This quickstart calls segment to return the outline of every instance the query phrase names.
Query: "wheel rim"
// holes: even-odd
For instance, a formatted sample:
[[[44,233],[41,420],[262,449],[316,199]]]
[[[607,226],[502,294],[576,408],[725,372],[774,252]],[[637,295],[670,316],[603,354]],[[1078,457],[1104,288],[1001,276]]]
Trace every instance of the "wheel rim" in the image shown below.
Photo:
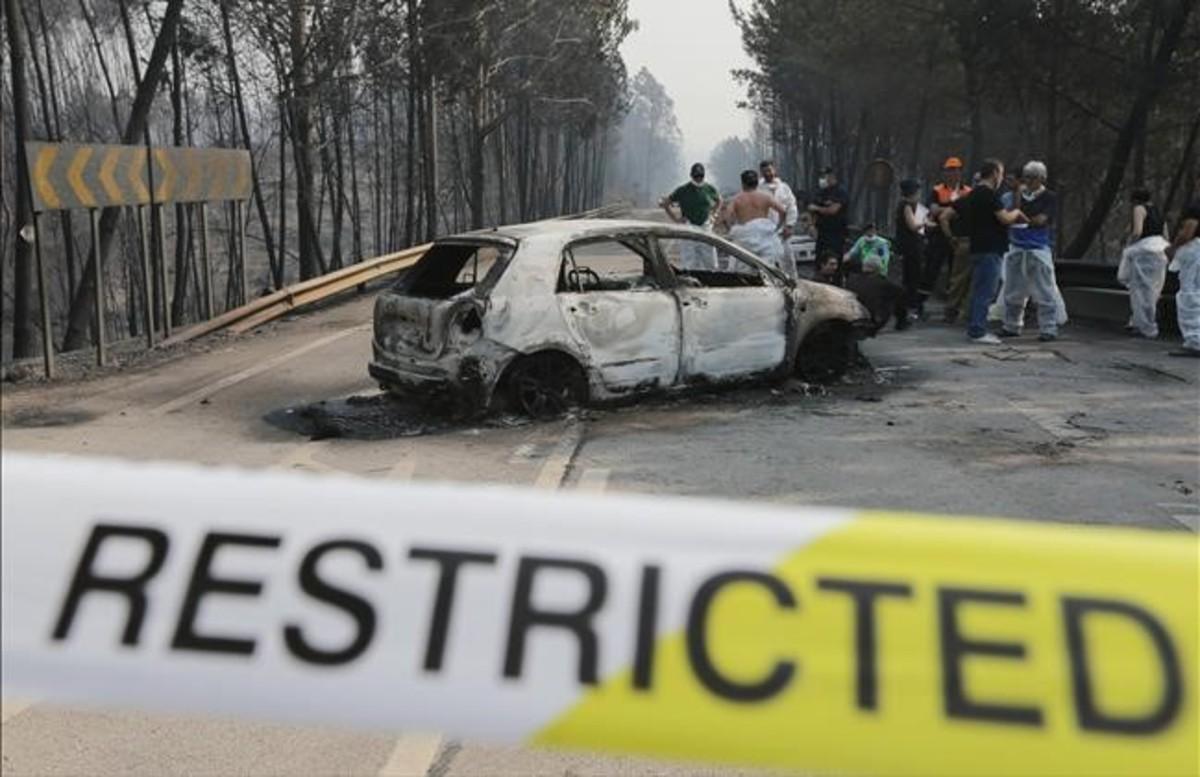
[[[561,415],[569,409],[573,402],[574,397],[570,382],[563,374],[563,368],[546,362],[538,362],[524,367],[513,379],[514,396],[521,411],[534,418],[546,418]]]

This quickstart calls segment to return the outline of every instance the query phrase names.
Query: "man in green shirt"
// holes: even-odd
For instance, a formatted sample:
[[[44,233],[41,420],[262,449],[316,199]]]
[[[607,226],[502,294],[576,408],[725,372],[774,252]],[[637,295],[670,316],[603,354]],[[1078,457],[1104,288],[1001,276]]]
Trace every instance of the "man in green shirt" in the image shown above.
[[[717,189],[705,181],[706,170],[703,164],[697,163],[692,166],[690,173],[691,181],[680,186],[660,201],[660,205],[673,222],[690,224],[706,231],[711,231],[713,219],[720,212],[722,201]],[[682,270],[717,270],[717,257],[715,246],[696,240],[680,241],[682,255],[678,258]]]

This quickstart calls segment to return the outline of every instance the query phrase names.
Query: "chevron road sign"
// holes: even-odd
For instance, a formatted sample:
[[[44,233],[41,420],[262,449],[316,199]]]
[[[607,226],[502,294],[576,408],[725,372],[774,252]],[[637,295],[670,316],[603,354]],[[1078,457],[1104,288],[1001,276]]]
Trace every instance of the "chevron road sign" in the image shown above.
[[[78,144],[30,142],[25,145],[35,212],[117,206],[249,199],[251,191],[250,158],[246,150]]]

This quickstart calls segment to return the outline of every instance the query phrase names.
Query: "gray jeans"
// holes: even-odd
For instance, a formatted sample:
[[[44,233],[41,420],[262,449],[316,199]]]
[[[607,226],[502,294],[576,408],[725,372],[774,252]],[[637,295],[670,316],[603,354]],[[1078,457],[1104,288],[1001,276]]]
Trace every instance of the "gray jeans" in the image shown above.
[[[1004,293],[1005,308],[1004,327],[1007,331],[1019,333],[1022,328],[1026,303],[1031,298],[1037,307],[1038,325],[1040,334],[1058,335],[1056,283],[1053,267],[1032,250],[1014,250],[1005,256]]]

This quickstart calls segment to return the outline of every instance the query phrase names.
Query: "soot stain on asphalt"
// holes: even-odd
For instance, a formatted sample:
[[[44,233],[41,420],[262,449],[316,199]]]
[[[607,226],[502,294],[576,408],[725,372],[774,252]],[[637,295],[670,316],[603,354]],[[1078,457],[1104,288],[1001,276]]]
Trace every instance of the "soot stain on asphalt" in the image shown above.
[[[372,393],[277,409],[264,416],[265,421],[275,427],[317,440],[334,438],[373,441],[453,433],[483,429],[502,429],[540,423],[531,419],[507,413],[465,416],[447,408],[383,393]],[[874,369],[865,360],[832,385],[809,384],[794,378],[776,383],[696,390],[680,395],[650,396],[611,407],[594,407],[576,411],[584,419],[597,419],[614,412],[627,413],[642,410],[684,410],[698,406],[729,406],[743,409],[784,405],[811,406],[816,402],[846,400],[882,403],[890,393],[920,379],[905,367]]]
[[[528,424],[533,421],[509,415],[501,415],[485,418],[465,418],[445,409],[381,393],[320,401],[271,411],[263,419],[272,425],[317,440],[336,438],[368,441],[394,439],[456,432],[481,427],[504,428]]]
[[[54,411],[32,410],[16,411],[4,419],[4,426],[15,429],[25,429],[62,427],[82,424],[97,418],[96,414],[79,410],[60,410]]]

